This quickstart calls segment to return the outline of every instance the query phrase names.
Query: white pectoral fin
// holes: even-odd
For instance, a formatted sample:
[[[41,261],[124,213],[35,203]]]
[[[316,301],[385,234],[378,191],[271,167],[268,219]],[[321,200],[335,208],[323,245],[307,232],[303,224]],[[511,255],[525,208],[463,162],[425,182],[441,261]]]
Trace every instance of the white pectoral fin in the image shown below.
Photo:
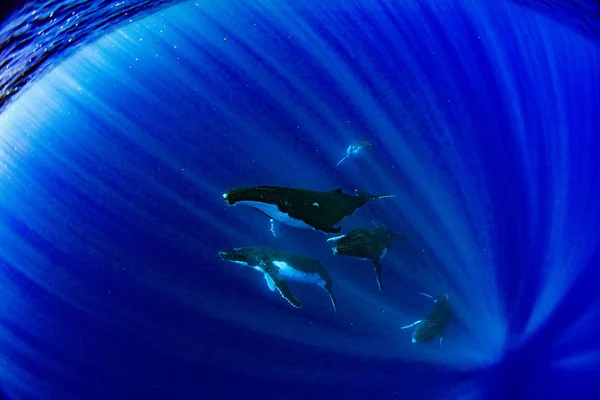
[[[380,290],[383,290],[382,275],[382,266],[379,260],[374,260],[375,271],[377,283]]]
[[[406,329],[416,325],[422,322],[422,320],[419,320],[411,324],[401,327],[400,329]]]
[[[271,291],[274,291],[275,289],[275,284],[272,278],[267,274],[265,274],[265,279],[268,286]]]
[[[347,155],[341,159],[337,164],[336,166],[338,166],[344,161],[348,158],[348,155]]]
[[[298,308],[302,306],[301,302],[296,298],[294,296],[289,289],[288,285],[286,280],[281,279],[277,279],[277,281],[274,280],[275,286],[280,293],[282,297],[286,299],[293,307]]]
[[[341,236],[332,237],[327,239],[327,242],[334,241],[336,241],[346,236],[347,235],[339,235]]]

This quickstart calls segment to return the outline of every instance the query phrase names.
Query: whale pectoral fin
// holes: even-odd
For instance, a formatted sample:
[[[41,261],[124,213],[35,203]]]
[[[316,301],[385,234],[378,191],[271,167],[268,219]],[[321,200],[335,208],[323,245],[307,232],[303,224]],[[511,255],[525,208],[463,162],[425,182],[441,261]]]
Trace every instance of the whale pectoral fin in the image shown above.
[[[265,274],[265,279],[268,286],[271,291],[274,291],[275,289],[275,284],[272,278],[267,274]]]
[[[356,190],[355,193],[356,196],[362,197],[368,200],[369,201],[386,198],[393,198],[397,196],[394,194],[387,194],[373,195],[369,193],[364,191]]]
[[[342,235],[333,237],[327,239],[327,242],[334,241],[336,241],[346,236],[347,235]]]
[[[334,292],[329,291],[330,298],[335,312],[338,312],[338,308],[336,299],[333,293]]]
[[[300,301],[296,299],[289,289],[288,285],[286,280],[281,279],[277,279],[279,280],[274,280],[274,284],[280,293],[282,297],[286,299],[290,304],[296,308],[300,308],[302,305]]]
[[[401,327],[400,329],[407,329],[418,324],[422,322],[422,320],[419,320],[411,324]]]
[[[336,166],[338,166],[344,161],[348,158],[348,155],[347,155],[341,159],[337,164]]]
[[[251,207],[260,213],[271,219],[273,218],[268,214],[262,210],[256,207]]]
[[[382,276],[382,266],[380,260],[373,260],[373,261],[375,268],[376,277],[378,285],[381,291],[382,289],[383,291]]]
[[[337,302],[335,296],[333,292],[332,285],[331,283],[324,285],[323,287],[328,293],[330,297],[335,312],[339,311],[338,310]]]

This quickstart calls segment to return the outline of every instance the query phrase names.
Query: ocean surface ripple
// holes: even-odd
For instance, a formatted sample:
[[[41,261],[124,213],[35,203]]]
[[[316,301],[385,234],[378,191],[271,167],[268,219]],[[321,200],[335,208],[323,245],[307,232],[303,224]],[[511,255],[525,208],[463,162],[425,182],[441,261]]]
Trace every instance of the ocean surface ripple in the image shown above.
[[[131,22],[139,18],[185,0],[99,0],[95,1],[79,0],[36,0],[27,3],[0,26],[0,113],[26,85],[82,46],[100,37],[123,23]],[[541,2],[537,0],[512,0],[518,4],[528,6],[557,20],[596,40],[600,37],[600,3],[593,1],[584,1],[550,0]]]
[[[78,0],[49,0],[30,2],[8,19],[0,30],[0,112],[17,93],[29,82],[85,44],[98,38],[122,24],[159,10],[163,7],[175,4],[183,0],[126,0],[120,1],[102,0],[98,1]]]

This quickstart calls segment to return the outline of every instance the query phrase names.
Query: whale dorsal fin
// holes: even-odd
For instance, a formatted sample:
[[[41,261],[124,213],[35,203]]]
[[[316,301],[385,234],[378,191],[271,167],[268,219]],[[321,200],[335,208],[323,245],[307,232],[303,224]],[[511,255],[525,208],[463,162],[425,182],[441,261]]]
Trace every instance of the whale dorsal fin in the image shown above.
[[[334,189],[329,192],[333,193],[342,193],[342,188],[336,188],[338,189]]]

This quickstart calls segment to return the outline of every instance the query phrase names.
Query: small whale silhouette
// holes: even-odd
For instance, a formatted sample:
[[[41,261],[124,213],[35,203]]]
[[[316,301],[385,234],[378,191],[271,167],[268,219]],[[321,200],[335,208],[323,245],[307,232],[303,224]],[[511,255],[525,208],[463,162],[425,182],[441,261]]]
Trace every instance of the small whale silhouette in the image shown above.
[[[449,302],[449,298],[448,294],[434,297],[425,293],[421,293],[422,295],[430,298],[434,301],[434,305],[432,309],[426,317],[411,324],[401,327],[401,329],[406,329],[416,325],[418,325],[413,332],[412,339],[412,343],[422,343],[430,341],[436,336],[440,336],[440,346],[442,345],[443,337],[445,331],[452,319],[452,308]]]
[[[381,260],[388,254],[391,249],[393,240],[398,238],[408,243],[408,239],[405,236],[395,233],[382,224],[373,221],[375,228],[358,228],[345,235],[327,239],[334,242],[332,249],[335,255],[348,256],[372,261],[375,267],[376,278],[380,290],[383,290]]]
[[[370,151],[373,147],[373,143],[369,141],[364,140],[360,140],[350,145],[346,150],[346,155],[338,162],[336,166],[338,166],[348,158],[357,156],[363,152]]]

